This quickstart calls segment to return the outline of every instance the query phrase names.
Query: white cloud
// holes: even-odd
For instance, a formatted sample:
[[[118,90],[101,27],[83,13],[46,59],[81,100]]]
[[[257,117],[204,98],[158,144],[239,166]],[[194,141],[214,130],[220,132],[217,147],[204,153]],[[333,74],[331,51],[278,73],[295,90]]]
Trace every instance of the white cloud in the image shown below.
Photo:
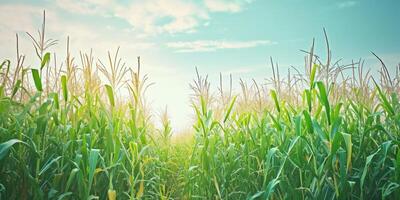
[[[77,13],[81,14],[85,14],[96,15],[94,14],[104,15],[108,12],[112,6],[112,1],[110,0],[56,0],[55,3],[58,7],[69,12]]]
[[[60,8],[70,12],[89,15],[112,16],[122,19],[129,23],[135,30],[139,30],[148,35],[154,35],[162,33],[194,33],[198,27],[208,23],[210,19],[209,14],[213,12],[240,12],[245,4],[249,3],[253,0],[238,0],[234,1],[220,0],[204,0],[204,3],[184,0],[157,0],[135,1],[127,3],[123,5],[119,5],[111,0],[56,0],[56,5]]]
[[[238,12],[240,11],[242,7],[240,2],[221,0],[204,0],[204,2],[207,8],[212,12]]]
[[[34,7],[30,6],[18,5],[0,5],[0,18],[2,19],[0,25],[0,31],[7,30],[20,31],[24,31],[31,30],[35,28],[35,24],[38,24],[36,19],[39,19],[42,14],[42,9],[38,9]],[[35,13],[36,17],[30,15]],[[29,18],[26,13],[30,13],[29,14]]]
[[[115,15],[125,20],[135,28],[143,31],[149,34],[156,34],[166,32],[170,33],[185,32],[192,32],[200,25],[200,21],[209,19],[207,11],[198,5],[190,1],[176,0],[171,0],[167,1],[163,0],[149,0],[151,1],[139,2],[135,2],[126,7],[119,6],[116,9]]]
[[[336,5],[340,8],[346,8],[355,6],[359,3],[356,1],[344,1],[339,3]]]
[[[222,41],[216,40],[198,40],[196,41],[191,41],[185,42],[181,41],[177,42],[172,42],[166,43],[167,47],[176,49],[176,52],[200,52],[215,51],[219,49],[235,49],[250,48],[265,45],[272,45],[277,43],[267,40],[263,40],[241,41],[226,41],[220,40]]]
[[[193,32],[195,28],[199,26],[200,22],[209,18],[207,10],[202,6],[190,1],[180,0],[158,0],[136,1],[123,5],[114,3],[110,0],[102,0],[98,1],[92,0],[57,0],[56,5],[60,8],[70,12],[87,15],[114,16],[124,20],[130,24],[135,30],[139,30],[147,34],[153,35],[166,32],[170,33],[185,32]]]

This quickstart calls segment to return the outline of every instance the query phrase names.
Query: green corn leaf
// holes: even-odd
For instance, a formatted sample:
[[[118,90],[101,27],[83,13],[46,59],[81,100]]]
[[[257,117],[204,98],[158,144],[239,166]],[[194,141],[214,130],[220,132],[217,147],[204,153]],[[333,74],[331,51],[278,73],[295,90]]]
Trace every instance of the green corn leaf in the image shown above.
[[[338,152],[339,156],[339,165],[340,182],[341,188],[344,188],[346,183],[347,176],[346,163],[346,153],[344,149],[343,148],[339,148]]]
[[[348,171],[351,163],[352,149],[353,144],[352,143],[351,135],[346,133],[341,133],[342,136],[344,140],[346,147],[347,156],[347,160],[346,171]]]
[[[301,136],[296,136],[291,142],[289,146],[287,151],[287,155],[289,155],[295,145],[298,141],[300,137]]]
[[[11,101],[9,99],[1,98],[0,99],[0,113],[8,115],[10,110],[11,110],[12,106],[11,105]]]
[[[12,91],[12,92],[11,98],[13,98],[21,86],[21,82],[22,84],[21,80],[18,80],[15,85]]]
[[[385,184],[385,186],[382,193],[382,199],[386,199],[385,197],[389,196],[390,195],[394,192],[400,188],[400,184],[398,183],[392,182],[388,182],[390,183]]]
[[[316,82],[317,85],[319,90],[319,96],[322,103],[325,108],[326,114],[328,121],[329,126],[331,124],[330,107],[329,101],[328,99],[328,95],[326,91],[325,85],[321,82]]]
[[[235,96],[232,100],[229,106],[223,121],[225,123],[227,120],[232,110],[234,104],[236,100],[237,96]]]
[[[62,200],[68,197],[69,196],[73,195],[73,193],[71,192],[67,192],[65,193],[64,193],[59,196],[58,196],[57,200]]]
[[[7,77],[10,70],[10,64],[11,64],[10,60],[6,60],[2,62],[0,66],[0,71],[5,65],[6,67],[5,73],[4,75],[3,73],[4,77]],[[7,80],[9,79],[5,78],[4,78],[2,83],[3,85],[4,86]],[[2,74],[1,72],[0,74]]]
[[[89,165],[88,176],[89,183],[88,188],[89,188],[87,192],[88,192],[88,197],[90,193],[90,188],[91,188],[95,172],[96,166],[97,166],[97,162],[99,155],[99,149],[91,149],[89,157]]]
[[[21,143],[27,145],[26,143],[20,140],[16,139],[12,139],[10,140],[9,140],[0,144],[0,160],[2,160],[8,153],[10,149],[14,144]]]
[[[305,98],[306,96],[306,100],[308,107],[308,111],[311,112],[312,110],[312,105],[311,94],[310,90],[306,89],[304,92]]]
[[[399,180],[400,178],[400,151],[397,151],[396,159],[395,164],[396,168],[395,166],[395,172],[397,180]]]
[[[36,69],[32,69],[32,74],[34,81],[35,86],[38,91],[43,91],[42,88],[41,77],[40,79],[39,71]]]
[[[400,107],[400,102],[398,96],[398,94],[394,92],[392,93],[391,94],[391,98],[392,102],[391,102],[393,106],[391,107],[396,108]]]
[[[260,191],[251,196],[248,200],[254,200],[262,196],[265,192],[266,191]]]
[[[4,97],[4,89],[5,85],[0,85],[0,97]]]
[[[320,138],[320,140],[324,142],[324,143],[328,143],[329,138],[329,134],[322,130],[322,129],[319,123],[315,120],[312,121],[314,133]],[[329,150],[328,147],[326,145],[322,145],[322,146],[326,152],[329,152],[330,148]]]
[[[296,116],[294,119],[295,125],[295,135],[297,136],[301,136],[301,118],[300,116]]]
[[[387,141],[381,144],[381,148],[383,152],[383,156],[381,160],[382,164],[381,162],[382,165],[384,163],[386,158],[387,158],[388,152],[392,144],[392,141],[388,140],[390,141]]]
[[[105,85],[106,90],[109,100],[111,106],[114,107],[115,105],[113,90],[111,86],[109,85]]]
[[[376,152],[370,155],[366,158],[366,160],[363,172],[362,171],[362,175],[360,181],[360,188],[362,192],[364,189],[364,185],[365,179],[368,169],[369,165],[370,165],[372,160],[374,157],[378,152],[377,150]]]
[[[280,108],[278,99],[277,94],[275,90],[271,90],[270,93],[271,96],[273,100],[278,111],[279,112],[280,112]]]
[[[207,108],[206,105],[206,101],[203,96],[200,96],[201,106],[202,111],[202,115],[206,115]]]
[[[332,156],[336,154],[338,149],[340,148],[342,140],[342,138],[340,134],[334,134],[336,135],[332,138],[331,143],[331,150],[330,155]]]
[[[280,181],[279,180],[275,178],[276,179],[272,179],[268,184],[265,191],[264,195],[264,199],[270,199],[272,194],[273,194],[275,188],[279,183]]]
[[[314,64],[311,70],[310,75],[310,89],[313,89],[314,88],[314,84],[316,72],[318,67],[320,66],[316,64]]]
[[[50,168],[52,164],[57,162],[58,160],[62,158],[62,156],[59,156],[55,158],[45,164],[40,172],[39,171],[39,176],[40,176]]]
[[[310,115],[308,111],[304,110],[303,113],[303,114],[306,124],[307,129],[309,133],[314,133],[312,122]]]
[[[57,93],[52,93],[48,95],[53,98],[54,105],[56,109],[59,109],[59,98]]]
[[[343,105],[343,103],[338,103],[334,108],[331,115],[331,120],[334,121],[339,117],[341,108]]]
[[[52,117],[54,121],[55,125],[57,125],[58,126],[60,122],[58,118],[57,112],[53,112]]]
[[[65,191],[68,191],[77,173],[78,171],[79,173],[79,169],[77,168],[73,168],[75,169],[72,169],[68,178],[66,186]]]
[[[213,178],[214,180],[214,184],[218,194],[219,199],[222,199],[221,194],[219,187],[219,185],[216,177],[215,174]]]
[[[68,99],[68,94],[67,81],[67,77],[64,75],[62,75],[61,78],[61,84],[64,100],[66,103]]]
[[[338,117],[333,123],[331,128],[330,137],[331,141],[335,136],[336,134],[339,130],[342,123],[342,118],[340,117]]]
[[[278,151],[279,153],[279,149],[275,147],[274,147],[270,149],[267,154],[265,162],[265,174],[268,174],[273,167],[274,167],[273,164],[273,158]]]
[[[48,52],[46,53],[44,54],[46,55],[44,55],[42,60],[40,69],[42,70],[45,66],[48,62],[49,64],[50,57],[50,53]]]
[[[281,131],[282,129],[282,127],[279,121],[270,113],[269,114],[270,116],[274,125],[278,131]]]
[[[382,102],[382,104],[384,108],[389,114],[394,115],[395,115],[395,112],[392,106],[389,102],[389,101],[386,96],[383,92],[379,86],[375,81],[376,80],[372,79],[373,80],[377,90],[379,94],[379,96]]]

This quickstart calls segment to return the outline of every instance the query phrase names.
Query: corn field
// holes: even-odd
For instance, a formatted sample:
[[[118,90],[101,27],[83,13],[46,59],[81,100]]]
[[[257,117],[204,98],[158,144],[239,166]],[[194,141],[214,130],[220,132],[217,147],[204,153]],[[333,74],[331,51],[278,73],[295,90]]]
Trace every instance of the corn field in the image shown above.
[[[314,43],[306,53],[304,69],[289,71],[287,76],[281,77],[277,64],[271,59],[273,76],[264,83],[239,81],[240,90],[235,93],[231,77],[228,89],[224,89],[222,74],[219,87],[214,91],[207,77],[196,70],[196,78],[190,85],[193,92],[190,97],[195,118],[192,131],[181,138],[173,134],[167,111],[160,117],[162,127],[157,127],[145,97],[146,90],[152,85],[149,77],[141,72],[140,57],[136,67],[127,67],[118,55],[118,51],[109,53],[107,58],[96,60],[92,54],[81,52],[79,58],[72,57],[68,38],[66,59],[58,63],[50,49],[60,41],[46,38],[44,23],[37,36],[29,34],[40,66],[26,67],[23,56],[19,52],[17,35],[17,61],[4,60],[0,67],[0,199],[232,199],[400,199],[400,103],[398,98],[400,91],[400,65],[395,67],[395,73],[390,73],[383,61],[375,55],[382,65],[376,77],[365,68],[362,60],[344,66],[332,61],[328,43],[327,61],[322,61],[314,52]]]

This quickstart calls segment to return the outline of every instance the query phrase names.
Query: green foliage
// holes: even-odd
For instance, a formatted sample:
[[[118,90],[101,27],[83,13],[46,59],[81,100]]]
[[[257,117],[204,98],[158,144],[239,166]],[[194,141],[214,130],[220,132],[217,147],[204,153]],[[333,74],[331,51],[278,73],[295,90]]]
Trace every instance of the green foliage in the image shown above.
[[[27,68],[12,72],[8,59],[0,64],[0,199],[218,199],[400,199],[400,104],[398,98],[399,84],[392,86],[374,81],[374,85],[345,83],[331,82],[329,67],[313,63],[303,87],[292,88],[293,83],[289,81],[287,91],[277,78],[273,78],[276,88],[268,89],[255,85],[249,89],[241,82],[243,93],[224,95],[221,82],[221,98],[214,98],[209,90],[210,83],[197,73],[198,79],[192,88],[196,94],[191,98],[195,120],[187,134],[174,134],[166,110],[161,117],[161,127],[155,126],[144,99],[144,93],[150,84],[146,84],[147,76],[140,76],[140,62],[136,71],[132,70],[131,79],[126,80],[125,74],[131,71],[117,59],[118,50],[113,60],[109,52],[109,66],[98,62],[99,69],[110,83],[103,84],[92,67],[93,57],[82,55],[82,73],[78,70],[68,52],[65,71],[60,69],[59,73],[49,73],[50,53],[38,53],[41,64],[39,69],[31,69],[33,80],[26,77]],[[126,82],[130,97],[121,99],[118,92]],[[326,78],[319,73],[325,69]],[[348,82],[357,82],[356,78]]]

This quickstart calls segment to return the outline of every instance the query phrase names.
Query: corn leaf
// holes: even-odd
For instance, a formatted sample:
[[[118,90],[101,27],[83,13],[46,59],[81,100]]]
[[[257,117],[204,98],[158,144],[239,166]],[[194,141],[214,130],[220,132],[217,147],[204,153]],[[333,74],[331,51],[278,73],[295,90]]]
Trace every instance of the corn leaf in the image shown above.
[[[49,63],[50,57],[50,53],[48,52],[46,53],[44,54],[46,55],[44,55],[42,60],[40,69],[42,70],[45,66],[45,65]]]
[[[105,85],[106,90],[109,100],[111,106],[113,107],[115,106],[114,95],[112,87],[109,85]]]
[[[64,100],[66,103],[68,100],[68,94],[67,81],[67,77],[64,75],[62,75],[61,78],[61,84]]]
[[[9,140],[0,144],[0,160],[2,160],[8,153],[12,146],[18,143],[21,143],[27,145],[26,143],[20,140],[16,139],[12,139],[10,140]]]
[[[32,74],[35,86],[38,91],[42,91],[42,84],[41,79],[39,73],[40,72],[36,69],[32,69],[31,72],[32,70]]]
[[[279,112],[280,112],[280,108],[278,99],[277,94],[275,90],[271,90],[270,93],[273,100],[275,104],[275,106],[278,111]]]
[[[330,108],[330,104],[329,103],[327,91],[326,92],[325,85],[321,82],[316,82],[317,85],[319,90],[319,96],[322,103],[325,108],[327,118],[328,122],[328,124],[331,124]]]

